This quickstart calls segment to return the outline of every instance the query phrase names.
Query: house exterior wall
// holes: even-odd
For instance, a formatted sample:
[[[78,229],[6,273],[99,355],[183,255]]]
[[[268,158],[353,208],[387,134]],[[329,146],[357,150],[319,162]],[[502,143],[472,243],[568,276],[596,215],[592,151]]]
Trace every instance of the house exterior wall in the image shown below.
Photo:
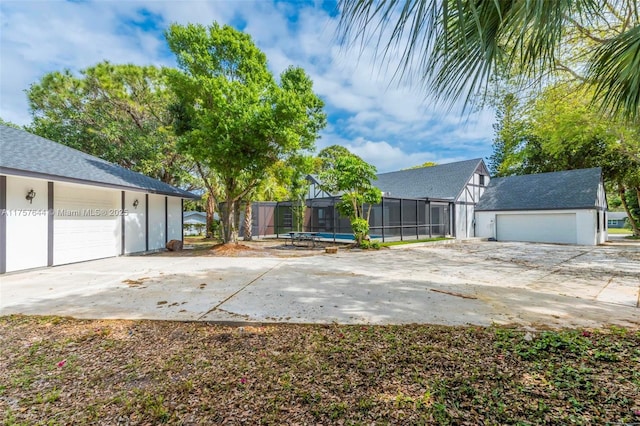
[[[607,223],[607,227],[610,228],[624,228],[626,219],[608,219]]]
[[[6,189],[6,272],[46,266],[48,259],[48,184],[46,180],[7,176]],[[36,196],[31,203],[26,199],[26,193],[32,189],[36,192]]]
[[[306,199],[313,199],[320,198],[331,197],[331,195],[324,191],[316,181],[312,177],[307,177],[307,181],[309,182],[308,190],[306,195]]]
[[[555,210],[533,211],[487,211],[475,212],[476,230],[476,236],[483,238],[497,238],[496,231],[497,215],[527,215],[527,222],[532,229],[541,226],[542,220],[539,220],[539,216],[565,214],[571,214],[575,215],[575,234],[578,245],[596,245],[602,242],[603,232],[597,232],[597,218],[600,217],[601,222],[601,226],[604,226],[604,214],[597,215],[599,210],[595,209],[573,210]]]
[[[168,240],[183,240],[182,217],[182,203],[180,198],[168,196],[167,199],[167,219],[168,223],[167,227],[168,233]]]
[[[469,180],[455,202],[454,214],[455,224],[455,230],[454,234],[456,238],[467,238],[476,236],[475,225],[475,216],[474,218],[475,207],[489,182],[489,176],[482,173],[478,169]]]
[[[141,252],[146,251],[146,228],[147,224],[146,209],[146,198],[144,193],[129,191],[125,191],[125,198],[124,209],[126,212],[124,217],[125,227],[125,254]],[[137,202],[137,206],[133,206]]]
[[[59,265],[120,255],[165,248],[167,231],[170,238],[182,240],[182,198],[80,184],[11,175],[1,175],[0,206],[3,210],[0,225],[3,234],[0,239],[0,274],[34,268]],[[37,193],[31,203],[25,198],[30,189]],[[169,222],[165,221],[165,215],[169,216]],[[148,197],[150,206],[145,205]],[[137,199],[137,207],[132,206]]]
[[[165,211],[165,196],[153,194],[149,194],[149,250],[155,250],[164,248],[166,246]]]
[[[183,212],[183,235],[188,236],[192,236],[204,234],[206,231],[206,212],[201,212],[191,211],[189,212]]]
[[[606,213],[608,208],[608,205],[606,199],[606,193],[603,182],[600,182],[598,189],[598,192],[596,204],[596,208],[598,212],[596,215],[597,225],[596,240],[596,244],[601,244],[605,243],[608,239],[607,224],[607,217]]]

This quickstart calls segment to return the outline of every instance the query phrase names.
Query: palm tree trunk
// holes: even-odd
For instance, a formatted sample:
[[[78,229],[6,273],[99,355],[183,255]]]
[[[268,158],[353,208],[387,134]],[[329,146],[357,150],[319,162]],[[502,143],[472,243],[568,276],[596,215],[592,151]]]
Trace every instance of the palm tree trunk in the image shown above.
[[[233,226],[231,233],[231,242],[238,243],[239,235],[240,210],[240,201],[236,200],[233,204],[233,214],[232,218]]]

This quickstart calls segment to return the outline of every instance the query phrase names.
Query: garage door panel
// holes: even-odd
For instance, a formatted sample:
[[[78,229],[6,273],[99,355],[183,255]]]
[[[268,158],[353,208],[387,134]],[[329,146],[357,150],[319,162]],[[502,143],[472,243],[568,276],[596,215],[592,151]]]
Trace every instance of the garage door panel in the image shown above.
[[[61,185],[54,190],[54,210],[56,214],[54,218],[54,261],[56,265],[114,256],[119,254],[119,222],[121,218],[118,214],[118,191],[87,189],[80,187],[69,187]]]
[[[539,214],[500,214],[496,215],[496,234],[498,241],[517,241],[577,244],[577,238],[576,213],[541,213]]]

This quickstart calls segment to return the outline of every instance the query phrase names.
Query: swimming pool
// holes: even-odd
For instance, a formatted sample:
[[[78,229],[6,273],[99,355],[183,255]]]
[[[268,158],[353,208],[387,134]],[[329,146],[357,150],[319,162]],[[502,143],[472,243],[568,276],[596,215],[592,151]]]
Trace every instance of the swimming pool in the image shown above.
[[[338,240],[353,241],[354,239],[354,235],[352,234],[340,233],[332,234],[334,233],[326,233],[320,232],[316,234],[318,238],[327,239],[334,239]],[[373,239],[376,238],[380,239],[383,237],[380,235],[372,235],[369,237]]]

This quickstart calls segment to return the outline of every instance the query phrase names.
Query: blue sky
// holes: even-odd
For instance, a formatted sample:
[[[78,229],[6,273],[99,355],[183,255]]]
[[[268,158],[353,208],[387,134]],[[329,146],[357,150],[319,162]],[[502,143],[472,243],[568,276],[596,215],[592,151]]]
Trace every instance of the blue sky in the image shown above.
[[[20,124],[29,124],[30,117],[24,91],[48,72],[67,69],[75,72],[104,60],[112,62],[174,66],[175,61],[164,40],[163,31],[171,23],[229,24],[250,34],[257,45],[267,56],[271,70],[277,75],[289,65],[302,66],[314,81],[315,91],[325,100],[329,123],[317,145],[318,149],[334,144],[343,145],[377,167],[379,172],[391,171],[431,161],[442,163],[490,155],[494,116],[490,110],[463,115],[458,107],[451,109],[435,105],[417,85],[400,84],[392,79],[393,63],[386,67],[376,61],[374,45],[350,49],[339,45],[336,35],[338,12],[334,1],[232,1],[172,1],[158,0],[66,1],[2,0],[0,7],[0,118]]]

